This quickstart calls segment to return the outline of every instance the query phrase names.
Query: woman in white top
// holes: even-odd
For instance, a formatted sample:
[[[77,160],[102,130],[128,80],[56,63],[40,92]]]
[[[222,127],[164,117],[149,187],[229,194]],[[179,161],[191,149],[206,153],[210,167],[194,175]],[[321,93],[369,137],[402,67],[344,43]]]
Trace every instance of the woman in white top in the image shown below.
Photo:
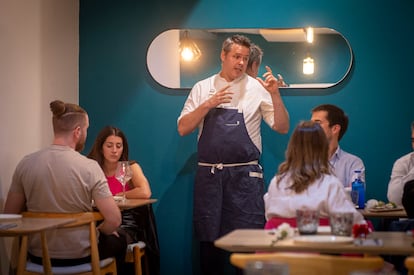
[[[288,218],[294,219],[296,215],[296,210],[301,208],[316,209],[320,210],[320,217],[326,220],[331,212],[350,212],[354,213],[354,223],[360,223],[364,222],[364,218],[357,210],[346,194],[342,184],[338,178],[333,175],[329,162],[328,149],[329,148],[328,141],[324,132],[318,123],[310,121],[300,122],[291,136],[286,153],[286,160],[280,165],[277,173],[271,181],[267,192],[264,196],[266,220],[269,222],[273,218],[279,219]]]

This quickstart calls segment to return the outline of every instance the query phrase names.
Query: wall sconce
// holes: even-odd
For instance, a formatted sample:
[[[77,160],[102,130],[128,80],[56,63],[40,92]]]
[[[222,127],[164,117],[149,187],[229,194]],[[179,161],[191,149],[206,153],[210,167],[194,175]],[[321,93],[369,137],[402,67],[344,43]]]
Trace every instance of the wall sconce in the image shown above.
[[[179,48],[179,52],[182,60],[185,61],[189,62],[197,60],[201,55],[201,51],[200,50],[194,41],[189,38],[188,31],[184,31],[183,37],[180,41]]]
[[[308,75],[310,75],[314,73],[314,59],[309,56],[303,60],[303,74]]]

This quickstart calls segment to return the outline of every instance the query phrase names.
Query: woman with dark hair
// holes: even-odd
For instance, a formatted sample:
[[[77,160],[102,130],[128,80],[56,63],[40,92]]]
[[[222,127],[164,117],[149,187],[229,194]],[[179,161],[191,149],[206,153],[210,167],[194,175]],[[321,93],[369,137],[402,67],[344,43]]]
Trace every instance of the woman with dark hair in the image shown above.
[[[354,213],[354,223],[358,223],[365,222],[363,217],[355,208],[351,200],[347,196],[340,180],[332,173],[328,158],[328,141],[324,132],[319,123],[311,121],[300,122],[295,129],[290,139],[286,153],[286,159],[279,167],[277,174],[271,181],[269,185],[268,192],[264,195],[265,207],[265,213],[268,225],[272,219],[285,218],[291,218],[293,221],[296,216],[296,210],[302,208],[315,209],[319,210],[321,217],[327,219],[331,212],[350,212]]]
[[[90,152],[88,157],[96,160],[102,168],[107,178],[110,189],[113,195],[122,195],[122,185],[115,177],[115,173],[118,161],[128,161],[130,162],[133,173],[132,179],[126,184],[126,198],[141,198],[146,199],[151,197],[151,190],[147,179],[138,163],[135,161],[130,161],[128,156],[128,143],[125,135],[120,129],[110,126],[106,126],[100,131]]]
[[[88,157],[96,160],[101,167],[108,181],[109,187],[113,195],[117,195],[121,196],[123,192],[122,184],[116,179],[115,174],[118,161],[129,161],[133,172],[131,180],[126,185],[126,190],[125,194],[127,199],[147,199],[151,197],[151,191],[149,183],[140,166],[137,162],[129,159],[128,143],[125,134],[118,128],[111,126],[105,126],[99,133],[88,155]],[[150,274],[159,274],[159,247],[155,219],[151,205],[146,206],[140,207],[122,211],[122,223],[120,229],[126,232],[128,245],[140,241],[145,241],[149,265]]]

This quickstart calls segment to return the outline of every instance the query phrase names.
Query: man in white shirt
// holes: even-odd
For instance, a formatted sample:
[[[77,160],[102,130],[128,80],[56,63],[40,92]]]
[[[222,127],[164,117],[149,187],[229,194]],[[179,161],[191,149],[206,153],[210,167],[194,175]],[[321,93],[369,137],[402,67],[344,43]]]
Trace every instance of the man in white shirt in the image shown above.
[[[414,152],[410,152],[396,160],[393,166],[391,175],[390,180],[388,186],[387,197],[390,202],[394,202],[398,205],[402,205],[402,198],[404,186],[408,181],[414,180]],[[411,124],[411,137],[412,147],[414,151],[414,120]]]
[[[361,178],[365,183],[365,167],[363,161],[358,157],[342,150],[339,145],[339,142],[344,135],[347,129],[349,120],[348,117],[343,110],[336,106],[331,104],[324,104],[313,108],[311,112],[312,114],[311,120],[319,123],[327,136],[329,143],[329,159],[335,174],[341,181],[345,188],[350,188],[351,184],[354,179],[354,171],[358,170],[361,171]]]
[[[263,119],[274,131],[285,134],[289,131],[289,117],[279,92],[278,80],[273,76],[269,67],[263,76],[264,80],[260,78],[255,79],[246,74],[246,69],[249,59],[251,42],[246,36],[235,35],[224,40],[220,57],[222,62],[222,67],[220,72],[195,84],[186,101],[177,122],[179,135],[184,136],[198,129],[198,164],[194,188],[193,219],[196,237],[200,242],[200,262],[202,274],[219,274],[224,271],[220,269],[220,250],[214,246],[214,240],[237,228],[263,228],[265,223],[263,202],[264,188],[263,172],[259,162],[262,149],[261,136],[261,124]]]

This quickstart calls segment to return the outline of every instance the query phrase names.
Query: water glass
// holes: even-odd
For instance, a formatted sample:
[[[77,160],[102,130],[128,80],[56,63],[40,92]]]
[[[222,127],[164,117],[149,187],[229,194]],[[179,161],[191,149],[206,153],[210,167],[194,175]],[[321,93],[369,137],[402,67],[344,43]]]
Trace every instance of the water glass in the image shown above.
[[[351,236],[352,234],[353,220],[353,213],[347,212],[333,212],[335,213],[330,213],[329,220],[332,234],[338,236]]]
[[[300,235],[307,235],[316,234],[319,224],[319,211],[317,210],[303,209],[299,209],[297,210],[296,211],[296,217],[297,227]]]
[[[289,269],[287,264],[285,263],[281,263],[281,262],[266,260],[268,261],[251,261],[246,264],[243,275],[289,275]]]
[[[132,169],[128,161],[118,161],[118,162],[115,174],[116,179],[122,184],[123,192],[123,200],[122,200],[125,204],[126,200],[125,187],[127,182],[132,178]]]

